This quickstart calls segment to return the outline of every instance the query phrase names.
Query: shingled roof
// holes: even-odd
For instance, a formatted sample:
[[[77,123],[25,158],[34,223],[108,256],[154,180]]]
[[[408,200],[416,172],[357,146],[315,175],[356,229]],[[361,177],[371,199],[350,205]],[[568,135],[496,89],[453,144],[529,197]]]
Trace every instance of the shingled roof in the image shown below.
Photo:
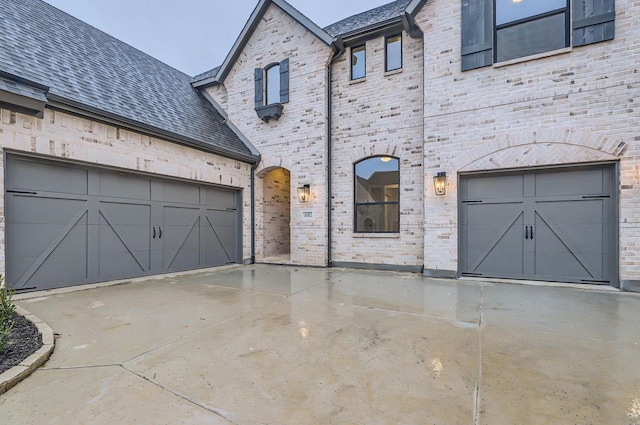
[[[0,12],[0,32],[2,39],[0,46],[0,75],[20,82],[29,81],[50,88],[46,94],[48,101],[71,106],[82,111],[87,111],[164,136],[169,140],[233,158],[254,162],[256,157],[232,129],[225,124],[221,116],[191,85],[191,77],[81,21],[39,0],[3,0]],[[5,80],[2,85],[7,87],[11,84]]]
[[[359,31],[366,28],[400,17],[404,13],[411,1],[412,0],[399,0],[364,12],[347,18],[330,25],[324,28],[326,32],[335,37],[342,36]]]

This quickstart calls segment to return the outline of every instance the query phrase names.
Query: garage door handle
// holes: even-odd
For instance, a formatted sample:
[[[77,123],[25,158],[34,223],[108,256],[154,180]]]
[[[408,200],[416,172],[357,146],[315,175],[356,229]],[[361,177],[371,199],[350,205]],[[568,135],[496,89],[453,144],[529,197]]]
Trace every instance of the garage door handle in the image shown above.
[[[162,237],[162,231],[160,226],[158,227],[159,233],[159,239],[163,238]]]
[[[156,237],[156,234],[155,225],[153,228],[153,239],[157,238]]]
[[[525,238],[526,240],[530,239],[533,240],[534,238],[534,233],[533,226],[525,226]]]

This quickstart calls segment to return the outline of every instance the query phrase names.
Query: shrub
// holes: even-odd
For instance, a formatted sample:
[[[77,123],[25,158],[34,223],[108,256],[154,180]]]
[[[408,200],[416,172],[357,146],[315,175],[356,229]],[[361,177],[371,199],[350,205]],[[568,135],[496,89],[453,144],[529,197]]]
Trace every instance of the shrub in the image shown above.
[[[0,275],[0,352],[2,351],[8,342],[9,337],[14,325],[13,315],[15,310],[15,306],[12,302],[12,291],[2,285],[4,279],[2,275]]]

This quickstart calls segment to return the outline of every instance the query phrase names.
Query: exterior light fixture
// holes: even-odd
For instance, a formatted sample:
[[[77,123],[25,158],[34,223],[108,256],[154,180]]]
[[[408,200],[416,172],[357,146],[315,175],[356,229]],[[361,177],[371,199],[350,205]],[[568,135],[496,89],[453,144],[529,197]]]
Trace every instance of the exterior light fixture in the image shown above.
[[[442,196],[446,194],[446,172],[438,172],[434,179],[435,194],[438,196]]]
[[[387,162],[393,161],[392,160],[392,158],[390,157],[381,157],[381,159],[380,157],[381,161],[386,163]]]
[[[299,202],[302,203],[308,203],[310,199],[310,185],[306,184],[306,185],[297,188]]]

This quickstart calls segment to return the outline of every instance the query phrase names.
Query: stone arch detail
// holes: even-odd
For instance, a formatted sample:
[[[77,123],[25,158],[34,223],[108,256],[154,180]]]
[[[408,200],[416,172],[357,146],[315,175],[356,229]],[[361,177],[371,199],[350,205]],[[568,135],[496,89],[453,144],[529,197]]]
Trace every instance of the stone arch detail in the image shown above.
[[[389,143],[383,144],[375,144],[359,146],[351,149],[348,154],[351,163],[355,163],[367,157],[382,156],[389,156],[401,159],[400,156],[402,150],[399,144]]]
[[[256,177],[263,177],[267,173],[272,170],[278,168],[283,168],[289,171],[293,171],[294,164],[291,160],[277,156],[263,156],[259,166],[256,170]]]
[[[540,130],[535,132],[504,135],[475,147],[454,159],[450,164],[453,171],[472,171],[514,168],[522,167],[617,160],[623,155],[627,148],[626,142],[619,140],[611,139],[605,136],[581,131]]]

